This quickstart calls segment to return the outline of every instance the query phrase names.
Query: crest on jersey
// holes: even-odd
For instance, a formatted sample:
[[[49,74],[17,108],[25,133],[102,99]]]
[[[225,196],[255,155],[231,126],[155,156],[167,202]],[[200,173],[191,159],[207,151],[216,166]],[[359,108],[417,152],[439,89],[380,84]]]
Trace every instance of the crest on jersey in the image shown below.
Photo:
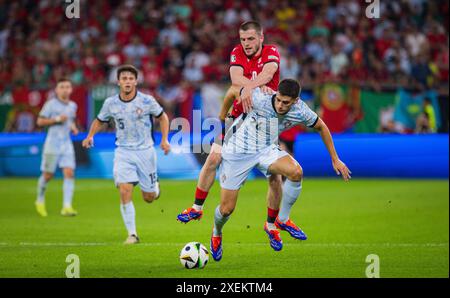
[[[138,107],[136,110],[136,112],[139,118],[140,116],[141,118],[142,113],[143,115],[143,110],[142,109]]]
[[[235,55],[231,55],[231,62],[234,62],[232,63],[236,62],[236,56]]]
[[[284,124],[284,128],[290,128],[288,127],[292,126],[292,122],[290,121],[286,121]]]

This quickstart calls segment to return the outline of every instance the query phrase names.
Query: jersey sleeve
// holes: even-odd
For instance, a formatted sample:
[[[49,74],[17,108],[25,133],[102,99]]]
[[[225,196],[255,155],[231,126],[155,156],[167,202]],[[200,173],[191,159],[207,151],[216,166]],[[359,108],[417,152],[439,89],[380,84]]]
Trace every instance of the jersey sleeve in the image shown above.
[[[278,51],[277,47],[273,46],[268,46],[268,47],[264,52],[261,58],[262,58],[262,63],[265,64],[270,62],[274,62],[278,64],[280,63],[280,55]]]
[[[46,118],[51,118],[52,110],[50,101],[47,101],[43,106],[39,114],[39,117]]]
[[[298,112],[296,113],[296,117],[300,123],[306,126],[311,128],[314,127],[317,122],[319,118],[317,114],[304,102],[300,100],[299,99],[300,104]]]
[[[239,46],[236,46],[232,51],[230,55],[230,67],[233,66],[239,66],[243,68],[244,68],[244,64],[245,62],[242,51],[241,50]]]
[[[107,99],[106,99],[103,104],[101,109],[98,115],[97,116],[97,120],[98,120],[102,122],[109,122],[110,118],[112,118],[112,115],[110,107],[111,105],[111,101]]]
[[[147,109],[147,113],[157,118],[159,118],[164,112],[163,108],[161,106],[156,100],[154,97],[149,95],[149,97],[148,95],[145,102],[147,105],[146,104]]]

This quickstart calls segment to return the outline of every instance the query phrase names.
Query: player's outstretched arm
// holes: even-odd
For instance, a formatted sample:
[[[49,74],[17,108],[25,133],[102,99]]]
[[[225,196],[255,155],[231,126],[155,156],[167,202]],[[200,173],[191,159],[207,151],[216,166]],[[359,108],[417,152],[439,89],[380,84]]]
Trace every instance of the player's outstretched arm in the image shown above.
[[[314,126],[314,129],[319,132],[324,143],[331,157],[333,167],[337,175],[342,175],[343,180],[347,181],[351,179],[351,172],[345,164],[339,158],[335,149],[332,137],[330,132],[328,128],[321,118],[318,118],[318,120]]]
[[[82,141],[82,145],[84,148],[88,148],[93,147],[94,143],[93,144],[93,139],[94,135],[98,132],[103,128],[104,122],[99,121],[98,119],[94,119],[94,120],[91,125],[89,132],[86,138]]]
[[[164,111],[157,119],[159,120],[161,129],[162,137],[160,146],[166,155],[169,153],[170,149],[170,145],[168,141],[169,125],[169,119],[166,113]]]

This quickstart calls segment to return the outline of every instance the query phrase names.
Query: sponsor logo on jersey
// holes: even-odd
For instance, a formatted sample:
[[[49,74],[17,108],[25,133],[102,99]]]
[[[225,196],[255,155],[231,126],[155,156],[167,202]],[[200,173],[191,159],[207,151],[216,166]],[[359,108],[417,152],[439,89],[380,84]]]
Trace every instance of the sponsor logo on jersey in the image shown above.
[[[231,62],[234,62],[232,63],[236,62],[236,56],[235,55],[231,55]]]
[[[274,55],[269,55],[268,57],[269,59],[273,59],[278,60],[278,57]]]

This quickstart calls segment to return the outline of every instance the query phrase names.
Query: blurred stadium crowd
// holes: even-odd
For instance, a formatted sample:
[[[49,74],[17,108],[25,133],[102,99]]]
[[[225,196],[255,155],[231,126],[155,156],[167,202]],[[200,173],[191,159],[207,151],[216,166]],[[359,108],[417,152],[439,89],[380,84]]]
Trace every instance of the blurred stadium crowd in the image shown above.
[[[161,1],[113,0],[81,1],[80,19],[67,19],[63,1],[0,0],[0,94],[10,92],[14,103],[22,102],[20,97],[31,90],[50,90],[58,77],[67,76],[78,86],[88,89],[105,83],[116,84],[115,70],[117,66],[124,63],[134,64],[141,70],[140,83],[158,98],[172,117],[187,115],[192,112],[192,96],[196,91],[213,86],[204,91],[219,98],[203,104],[210,105],[209,112],[213,117],[220,107],[221,90],[229,84],[229,53],[238,41],[238,27],[241,22],[252,19],[260,21],[264,28],[265,42],[278,45],[282,59],[280,76],[298,78],[305,89],[311,89],[326,82],[334,82],[377,91],[394,90],[399,87],[423,91],[432,89],[448,95],[449,74],[448,1],[403,0],[381,1],[380,19],[368,19],[365,14],[367,3],[359,0],[281,1],[258,0],[252,1],[217,0],[169,0]],[[9,125],[9,130],[14,130],[14,125]]]

